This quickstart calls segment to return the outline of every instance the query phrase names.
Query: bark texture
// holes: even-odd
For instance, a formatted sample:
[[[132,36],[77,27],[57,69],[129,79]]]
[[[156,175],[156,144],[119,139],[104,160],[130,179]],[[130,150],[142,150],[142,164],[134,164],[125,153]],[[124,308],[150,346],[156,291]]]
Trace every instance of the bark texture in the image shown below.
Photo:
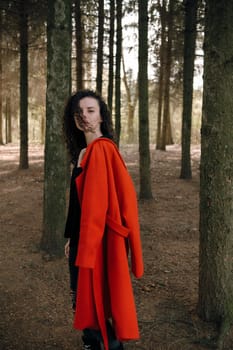
[[[191,137],[192,113],[193,87],[194,65],[195,60],[196,32],[198,0],[184,0],[185,10],[185,23],[184,46],[184,57],[183,80],[183,103],[182,126],[182,150],[181,171],[180,178],[187,179],[192,178],[191,161],[190,151]]]
[[[161,40],[159,57],[160,57],[159,79],[158,88],[158,105],[157,122],[156,143],[156,149],[161,149],[161,137],[162,129],[161,131],[162,125],[162,113],[163,105],[164,87],[164,83],[165,61],[165,55],[166,49],[165,51],[166,41],[166,2],[167,1],[163,0],[162,4],[158,3],[160,16],[161,30],[160,28],[161,34]]]
[[[47,48],[48,55],[47,62],[47,80],[46,103],[46,131],[45,154],[45,171],[44,194],[44,219],[43,234],[40,247],[51,255],[59,256],[63,254],[63,235],[65,219],[66,203],[66,195],[67,164],[66,153],[62,133],[62,118],[65,101],[70,94],[71,48],[71,8],[70,1],[66,0],[54,0],[48,2]]]
[[[115,127],[116,141],[119,146],[120,141],[121,125],[121,68],[122,46],[122,0],[118,0],[116,8],[117,8],[117,18],[116,22],[117,22],[116,44],[116,57],[115,78]]]
[[[175,0],[170,0],[169,2],[168,19],[167,23],[168,27],[167,36],[167,41],[165,57],[165,61],[164,66],[165,64],[164,79],[164,90],[163,113],[163,120],[161,140],[160,149],[162,150],[166,150],[166,144],[173,144],[171,129],[170,116],[170,90],[171,78],[172,56],[172,36],[174,24],[174,14]]]
[[[123,75],[123,81],[125,86],[127,101],[128,110],[127,123],[127,143],[132,143],[136,142],[136,139],[134,133],[134,117],[135,109],[137,104],[138,96],[138,78],[136,82],[136,83],[133,81],[132,76],[131,77],[129,73],[128,76],[125,68],[125,64],[124,57],[122,54]],[[135,83],[136,86],[133,86],[134,84]]]
[[[2,105],[3,98],[2,100],[3,91],[2,86],[3,88],[2,79],[3,78],[2,75],[3,72],[2,67],[2,33],[2,29],[0,32],[0,145],[2,145],[4,144],[3,139],[3,120]],[[3,24],[2,17],[2,10],[0,10],[0,28],[2,28],[2,22]]]
[[[103,49],[104,29],[104,0],[99,0],[98,3],[99,7],[98,12],[98,38],[97,57],[97,67],[96,86],[96,90],[101,94],[102,94],[103,72]]]
[[[27,0],[21,0],[20,3],[20,152],[19,169],[26,169],[29,167],[28,160],[28,15],[27,10],[28,12],[28,7]]]
[[[76,84],[77,90],[79,90],[83,89],[83,30],[82,21],[81,4],[81,0],[75,0],[75,26],[76,46]]]
[[[115,0],[110,0],[110,22],[109,41],[109,63],[108,82],[108,106],[111,112],[112,112],[113,91],[114,77],[114,41],[115,21]]]
[[[140,171],[140,198],[148,199],[152,198],[151,186],[150,165],[150,159],[149,136],[149,121],[148,98],[148,9],[147,11],[148,2],[144,0],[139,0],[139,74],[138,78],[139,82],[139,86],[138,90],[139,94],[139,141]]]
[[[233,199],[233,102],[232,94],[233,88],[233,44],[233,17],[233,2],[229,0],[222,2],[215,0],[208,0],[206,4],[206,23],[204,48],[205,52],[204,69],[204,85],[201,152],[201,177],[200,200],[200,255],[199,312],[202,318],[211,321],[221,321],[225,330],[232,324],[233,318]]]

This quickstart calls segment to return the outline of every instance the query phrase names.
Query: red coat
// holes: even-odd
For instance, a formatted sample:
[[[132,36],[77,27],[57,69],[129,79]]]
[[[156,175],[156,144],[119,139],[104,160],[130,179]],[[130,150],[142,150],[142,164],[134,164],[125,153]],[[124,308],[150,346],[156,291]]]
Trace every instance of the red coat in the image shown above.
[[[81,330],[85,328],[100,329],[104,339],[105,350],[108,349],[105,321],[110,317],[112,318],[118,340],[139,339],[139,334],[136,311],[130,276],[128,260],[128,247],[131,252],[131,269],[136,277],[141,277],[143,273],[143,261],[138,218],[137,199],[133,184],[125,165],[114,143],[106,138],[98,138],[88,146],[81,164],[83,171],[76,180],[76,184],[81,207],[81,213],[80,234],[76,264],[79,268],[77,300],[74,327]]]

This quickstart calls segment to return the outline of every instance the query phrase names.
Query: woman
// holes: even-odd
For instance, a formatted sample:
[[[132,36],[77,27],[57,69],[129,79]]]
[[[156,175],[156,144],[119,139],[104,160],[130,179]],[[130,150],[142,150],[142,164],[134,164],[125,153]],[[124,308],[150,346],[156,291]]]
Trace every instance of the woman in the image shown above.
[[[64,118],[64,130],[68,147],[74,167],[71,180],[69,208],[65,232],[68,241],[65,246],[65,253],[69,260],[71,293],[73,297],[73,306],[75,310],[74,321],[74,327],[83,331],[83,349],[101,350],[101,342],[103,342],[105,350],[119,350],[123,349],[122,341],[139,338],[137,318],[128,264],[128,251],[131,250],[131,269],[136,277],[141,277],[143,273],[143,262],[139,228],[136,196],[132,181],[116,146],[112,140],[112,127],[110,114],[106,104],[98,94],[90,90],[81,90],[70,98],[65,109]]]

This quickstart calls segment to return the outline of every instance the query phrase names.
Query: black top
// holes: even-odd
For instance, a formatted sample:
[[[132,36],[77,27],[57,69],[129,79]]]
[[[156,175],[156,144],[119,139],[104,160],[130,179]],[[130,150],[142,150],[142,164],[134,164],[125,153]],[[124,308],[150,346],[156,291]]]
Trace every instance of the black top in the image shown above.
[[[80,224],[81,210],[77,192],[75,180],[79,175],[82,171],[82,167],[76,167],[76,165],[73,169],[71,178],[70,189],[69,205],[67,218],[65,228],[64,237],[66,238],[70,238],[70,246],[77,245],[79,237]]]

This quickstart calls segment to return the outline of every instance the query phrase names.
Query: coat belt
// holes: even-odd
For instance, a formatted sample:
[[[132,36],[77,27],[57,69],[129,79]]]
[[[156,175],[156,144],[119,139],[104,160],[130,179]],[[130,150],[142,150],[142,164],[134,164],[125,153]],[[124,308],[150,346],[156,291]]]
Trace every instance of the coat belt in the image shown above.
[[[107,227],[108,227],[112,230],[117,234],[126,238],[128,237],[129,233],[129,229],[126,227],[120,224],[114,220],[108,215],[106,217],[106,223]]]

